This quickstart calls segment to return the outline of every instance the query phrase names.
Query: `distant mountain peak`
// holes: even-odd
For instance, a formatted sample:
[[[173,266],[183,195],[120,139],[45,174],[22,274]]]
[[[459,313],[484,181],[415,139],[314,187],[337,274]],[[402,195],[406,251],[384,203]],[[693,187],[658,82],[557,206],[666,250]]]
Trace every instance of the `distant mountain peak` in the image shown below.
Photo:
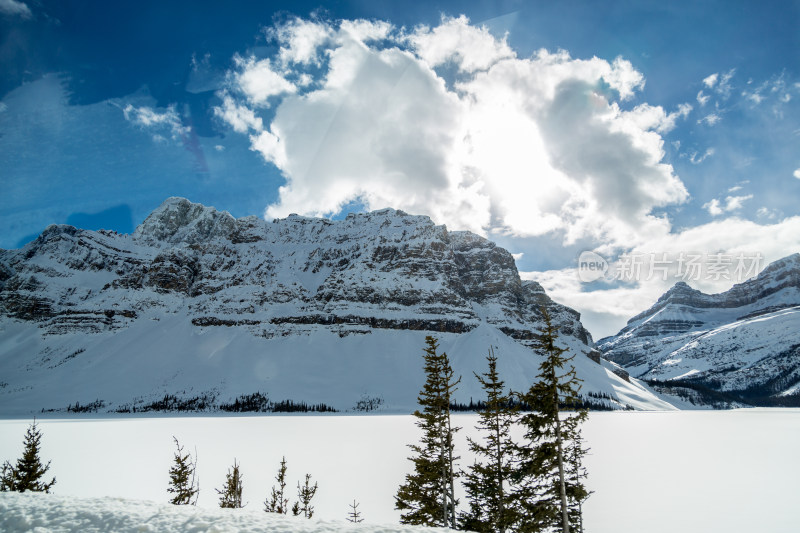
[[[800,269],[800,253],[796,253],[775,261],[770,264],[762,271],[761,275],[768,275],[777,272]]]
[[[789,397],[800,392],[800,300],[800,254],[793,254],[770,264],[755,277],[733,286],[730,290],[717,294],[705,294],[682,282],[676,283],[647,310],[633,317],[617,335],[600,340],[597,346],[608,359],[624,366],[635,376],[658,381],[670,380],[689,381],[695,389],[686,389],[680,393],[692,396],[699,402],[764,405],[800,405],[800,396],[794,399]],[[698,397],[697,387],[710,391]]]
[[[678,299],[689,295],[693,296],[704,293],[696,289],[692,288],[689,284],[684,281],[678,281],[665,293],[656,301],[660,302]]]

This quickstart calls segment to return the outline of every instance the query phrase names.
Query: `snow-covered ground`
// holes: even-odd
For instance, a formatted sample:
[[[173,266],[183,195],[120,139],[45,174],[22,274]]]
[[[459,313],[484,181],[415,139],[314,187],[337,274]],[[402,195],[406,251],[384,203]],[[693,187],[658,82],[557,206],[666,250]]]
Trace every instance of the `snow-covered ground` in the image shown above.
[[[366,533],[444,533],[451,530],[440,528],[429,528],[389,524],[362,523],[354,524],[338,520],[302,520],[292,517],[269,515],[256,509],[234,509],[179,507],[157,502],[109,497],[95,498],[80,498],[46,494],[0,494],[0,531],[9,532],[34,531],[38,533],[54,532],[65,533],[98,533],[102,532],[125,533],[175,533],[180,532],[209,533],[324,533],[344,531]]]
[[[102,497],[106,499],[74,502],[75,508],[108,530],[126,531],[116,517],[128,517],[140,531],[160,530],[203,531],[254,531],[257,523],[267,531],[325,531],[349,526],[345,519],[353,499],[357,500],[368,530],[396,531],[373,525],[397,523],[398,516],[393,507],[393,496],[409,467],[407,444],[416,440],[417,432],[411,416],[275,416],[42,419],[42,459],[52,459],[51,473],[57,477],[56,496]],[[800,524],[800,508],[796,505],[800,472],[800,409],[764,409],[703,412],[634,412],[592,413],[583,431],[591,451],[586,461],[589,488],[594,491],[584,509],[587,533],[726,532],[795,532]],[[286,456],[290,489],[308,472],[319,483],[315,516],[324,521],[313,525],[299,519],[264,524],[258,521],[264,503],[281,458]],[[123,502],[120,498],[166,502],[167,474],[174,448],[173,434],[192,452],[197,448],[201,491],[198,511],[179,510],[177,517],[170,516],[171,506]],[[236,458],[243,472],[245,513],[218,510],[215,489],[222,486],[226,471]],[[1,420],[0,425],[0,460],[19,457],[28,420]],[[0,530],[15,531],[47,526],[47,522],[11,522],[11,509],[29,506],[26,501],[1,495],[0,500]],[[475,415],[456,415],[456,423],[463,427],[457,443],[463,467],[473,461],[465,446],[465,435],[474,435]],[[43,499],[39,509],[29,517],[60,515],[72,505],[61,499]]]

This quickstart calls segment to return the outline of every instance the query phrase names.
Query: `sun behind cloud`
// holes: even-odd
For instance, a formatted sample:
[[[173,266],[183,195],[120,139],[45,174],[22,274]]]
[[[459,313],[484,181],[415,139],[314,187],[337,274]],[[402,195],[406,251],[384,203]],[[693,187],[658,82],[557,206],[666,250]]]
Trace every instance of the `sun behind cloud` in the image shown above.
[[[740,218],[755,194],[732,194],[742,187],[705,202],[692,198],[665,152],[665,136],[681,125],[718,128],[738,95],[735,67],[701,79],[696,106],[686,102],[671,109],[641,101],[646,79],[627,59],[574,58],[566,51],[539,50],[523,58],[508,44],[508,35],[498,36],[463,17],[443,17],[438,26],[397,27],[386,21],[304,19],[296,18],[264,30],[275,49],[268,57],[236,57],[214,114],[236,132],[247,135],[252,149],[277,168],[285,179],[277,201],[264,209],[266,218],[284,217],[291,213],[332,217],[355,204],[369,210],[390,207],[428,216],[450,228],[523,239],[546,236],[566,248],[582,245],[618,262],[623,254],[679,254],[688,250],[756,252],[768,262],[800,249],[796,216],[765,225]],[[523,275],[541,282],[558,300],[587,312],[587,319],[608,328],[648,305],[672,284],[675,279],[641,279],[589,288],[579,283],[573,266]],[[671,214],[688,204],[713,220],[676,229]],[[714,146],[679,154],[696,167],[720,156]],[[700,287],[706,290],[726,290],[733,281],[728,281]]]
[[[430,216],[448,226],[483,233],[500,232],[523,237],[559,233],[567,243],[587,238],[619,245],[669,231],[669,220],[652,214],[654,208],[686,202],[688,191],[664,158],[662,135],[692,110],[688,105],[670,113],[657,106],[627,104],[644,85],[644,77],[626,60],[574,59],[566,52],[539,51],[529,58],[518,57],[505,41],[463,17],[443,18],[437,27],[420,26],[407,31],[385,22],[357,21],[324,22],[295,19],[265,31],[279,46],[273,58],[238,58],[216,113],[236,131],[250,134],[252,148],[281,170],[287,182],[280,190],[280,200],[266,209],[266,217],[278,217],[293,213],[331,216],[355,200],[372,209],[389,206]]]

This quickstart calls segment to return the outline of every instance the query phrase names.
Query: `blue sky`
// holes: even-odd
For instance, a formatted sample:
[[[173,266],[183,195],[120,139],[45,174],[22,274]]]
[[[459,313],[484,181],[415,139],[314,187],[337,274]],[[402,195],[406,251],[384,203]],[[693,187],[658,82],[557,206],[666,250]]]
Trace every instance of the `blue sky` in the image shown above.
[[[514,253],[523,276],[540,281],[554,298],[580,310],[595,338],[613,332],[680,278],[708,292],[726,290],[742,276],[681,277],[681,254],[701,254],[704,265],[717,253],[731,261],[759,257],[760,266],[800,249],[800,2],[513,2],[161,2],[35,1],[0,0],[0,248],[18,248],[52,222],[129,232],[168,196],[181,196],[240,215],[285,216],[291,212],[336,218],[349,210],[395,207],[487,236]],[[607,261],[608,275],[590,282],[580,276],[579,254],[591,250]],[[626,280],[612,274],[634,254],[643,259],[649,274]],[[656,257],[669,263],[668,276],[652,275]]]

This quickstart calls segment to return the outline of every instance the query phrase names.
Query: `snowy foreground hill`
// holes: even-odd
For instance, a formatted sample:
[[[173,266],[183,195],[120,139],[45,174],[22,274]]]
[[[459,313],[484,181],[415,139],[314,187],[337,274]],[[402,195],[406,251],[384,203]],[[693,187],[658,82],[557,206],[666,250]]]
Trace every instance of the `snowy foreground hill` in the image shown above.
[[[800,406],[800,254],[794,254],[771,264],[755,278],[734,286],[727,292],[709,295],[693,289],[681,281],[660,298],[651,308],[632,318],[617,335],[598,341],[598,348],[603,351],[605,357],[622,365],[634,376],[660,383],[656,387],[663,392],[673,394],[699,405],[707,404],[722,407],[734,405]]]
[[[309,472],[320,485],[313,503],[321,527],[354,531],[345,520],[355,499],[364,522],[360,531],[410,531],[399,525],[380,527],[375,524],[397,524],[400,518],[393,501],[398,488],[412,468],[407,444],[419,441],[420,434],[412,415],[160,415],[112,416],[98,415],[40,419],[42,460],[52,461],[48,475],[57,477],[53,495],[39,495],[45,502],[0,492],[0,532],[40,532],[91,531],[85,519],[81,528],[54,527],[79,511],[105,513],[94,522],[104,531],[126,531],[131,521],[143,531],[173,531],[164,526],[174,520],[167,490],[175,436],[197,457],[200,486],[198,509],[206,521],[188,519],[189,511],[177,511],[185,520],[178,531],[246,531],[246,515],[254,513],[265,532],[273,523],[263,510],[281,459],[287,458],[287,490],[294,501],[296,484]],[[591,412],[581,431],[590,452],[585,458],[587,486],[593,492],[583,508],[586,533],[797,533],[800,522],[800,508],[797,504],[797,480],[800,473],[800,409],[781,409]],[[220,489],[235,458],[241,464],[244,507],[241,522],[231,527],[210,517],[233,515],[218,508]],[[463,429],[455,434],[456,450],[462,469],[477,460],[466,439],[482,439],[475,414],[455,414],[454,425]],[[20,457],[24,433],[30,420],[0,420],[0,461]],[[292,530],[305,531],[315,523],[293,516]],[[29,526],[2,523],[25,512]],[[468,505],[460,481],[456,488],[461,510]],[[153,513],[151,521],[142,519],[144,511]],[[515,437],[522,437],[521,428],[515,428]]]
[[[70,226],[51,226],[23,249],[0,251],[0,416],[71,411],[225,410],[264,409],[286,400],[346,411],[380,409],[407,412],[414,407],[423,378],[421,358],[425,335],[435,335],[463,379],[455,400],[465,403],[483,396],[472,371],[484,372],[486,351],[493,346],[499,359],[498,370],[513,390],[526,390],[537,373],[539,358],[529,348],[542,325],[540,306],[547,308],[559,330],[561,344],[572,352],[585,398],[613,408],[664,409],[673,408],[612,363],[601,360],[577,312],[552,301],[536,282],[521,282],[511,254],[485,239],[467,232],[451,232],[427,218],[390,210],[351,215],[340,221],[292,216],[269,223],[255,217],[240,218],[179,198],[169,198],[130,235],[80,230]]]
[[[108,497],[102,498],[83,498],[67,497],[50,494],[14,493],[0,494],[0,531],[15,532],[35,531],[39,532],[82,533],[108,532],[121,533],[139,533],[148,532],[171,533],[185,532],[200,533],[316,533],[344,532],[379,533],[443,533],[450,530],[443,528],[429,528],[420,526],[357,524],[341,521],[307,520],[299,518],[265,513],[259,509],[220,509],[173,505],[148,501]]]
[[[219,509],[171,505],[166,503],[118,498],[81,498],[58,496],[53,494],[5,493],[0,496],[0,531],[26,531],[72,533],[140,533],[144,532],[173,533],[183,532],[202,533],[326,533],[334,531],[370,533],[444,533],[450,529],[398,525],[355,524],[344,521],[308,520],[287,516],[268,514],[258,509]]]

